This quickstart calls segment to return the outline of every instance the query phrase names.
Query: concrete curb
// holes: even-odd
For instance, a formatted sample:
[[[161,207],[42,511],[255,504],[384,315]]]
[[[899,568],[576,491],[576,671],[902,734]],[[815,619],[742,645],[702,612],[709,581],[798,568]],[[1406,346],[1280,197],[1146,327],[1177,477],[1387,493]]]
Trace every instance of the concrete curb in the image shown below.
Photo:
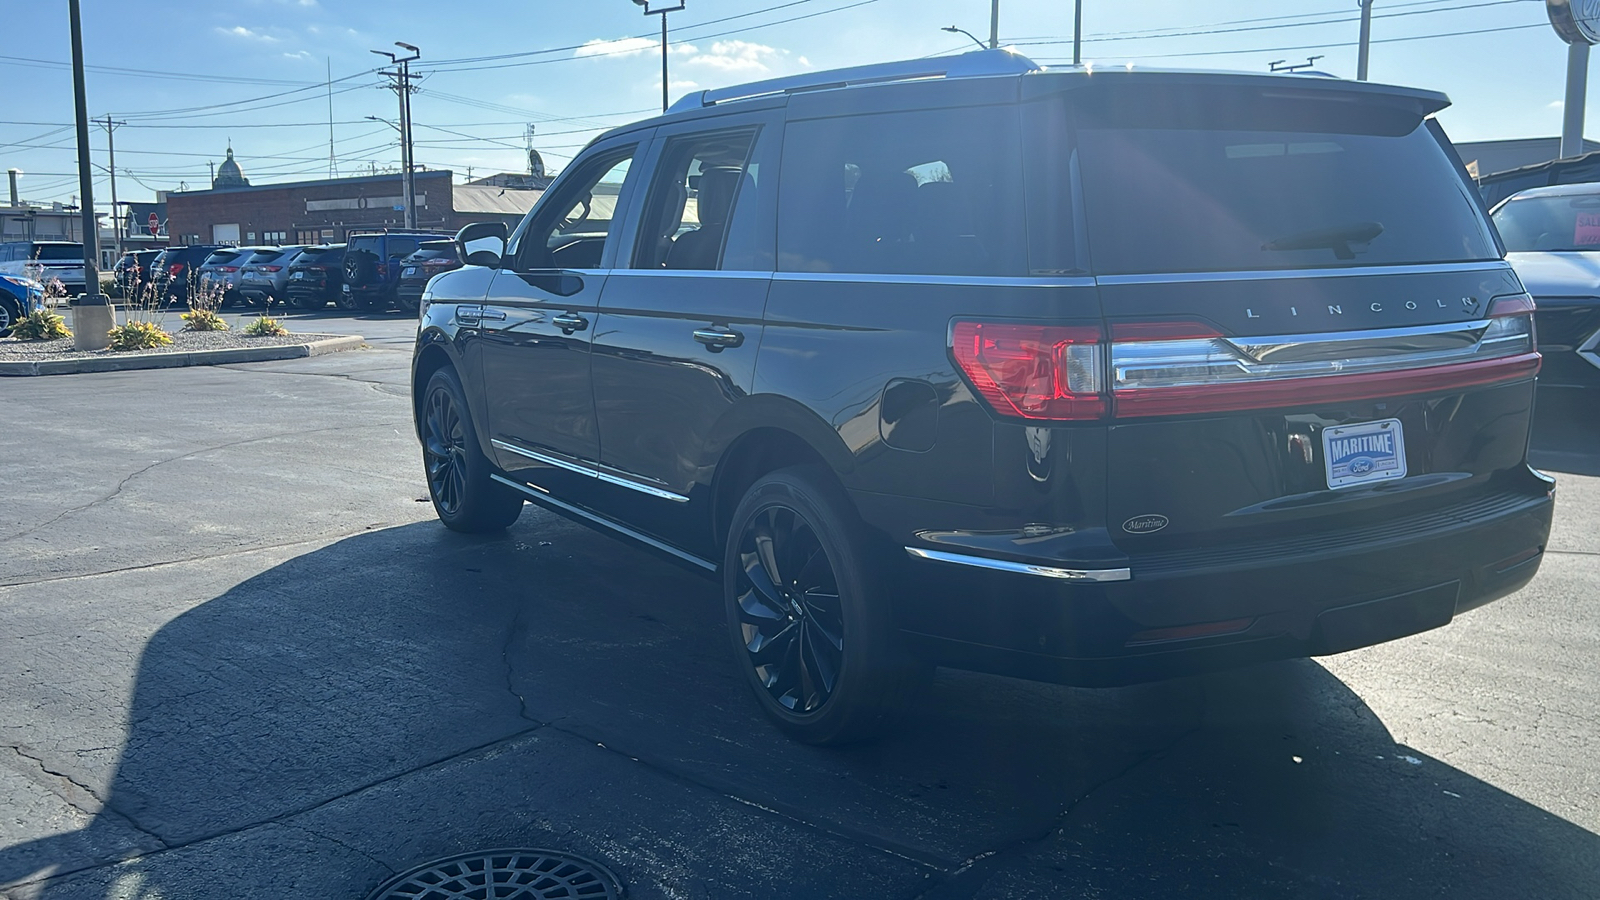
[[[238,348],[160,353],[137,353],[81,359],[60,359],[23,362],[0,362],[0,376],[21,376],[89,373],[226,364],[311,357],[358,348],[364,345],[364,337],[357,335],[344,335],[296,344],[284,344],[253,348]]]

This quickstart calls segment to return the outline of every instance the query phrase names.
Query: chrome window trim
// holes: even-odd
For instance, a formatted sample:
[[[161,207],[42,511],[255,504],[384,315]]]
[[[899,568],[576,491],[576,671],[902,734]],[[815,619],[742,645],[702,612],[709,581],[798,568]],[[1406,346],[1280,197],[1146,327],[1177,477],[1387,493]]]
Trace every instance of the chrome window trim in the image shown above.
[[[940,276],[855,273],[774,272],[771,277],[776,281],[878,284],[876,283],[987,287],[992,286],[1049,288],[1074,287],[1093,287],[1097,283],[1091,276],[1046,276],[1028,277],[1006,276]]]
[[[620,276],[682,277],[764,280],[772,278],[775,273],[768,271],[726,270],[662,269],[627,269],[619,268],[610,271],[609,275]]]
[[[554,506],[588,521],[621,534],[711,572],[715,572],[718,568],[714,563],[684,551],[613,521],[558,499],[551,495],[494,473],[490,479],[522,492],[537,504]]]
[[[635,481],[534,451],[497,439],[492,439],[491,443],[494,447],[566,470],[611,484],[631,489],[651,496],[676,502],[687,502],[689,497],[662,489],[649,486]]]
[[[1166,273],[1097,276],[1094,280],[1099,286],[1212,282],[1249,281],[1407,274],[1441,274],[1501,270],[1510,270],[1510,264],[1501,259],[1478,262],[1406,265],[1235,271],[1227,272]]]
[[[913,547],[905,547],[906,552],[912,557],[1013,573],[1024,574],[1082,583],[1097,583],[1127,581],[1132,579],[1131,569],[1126,567],[1101,569],[1071,569],[1008,561]]]

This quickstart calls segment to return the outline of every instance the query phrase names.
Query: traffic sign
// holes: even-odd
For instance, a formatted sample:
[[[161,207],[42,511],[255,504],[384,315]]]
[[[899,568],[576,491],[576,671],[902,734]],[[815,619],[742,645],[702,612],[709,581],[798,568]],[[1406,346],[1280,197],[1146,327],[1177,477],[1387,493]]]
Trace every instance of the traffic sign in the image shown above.
[[[147,226],[150,235],[154,236],[159,233],[160,221],[158,215],[153,212],[148,215]]]

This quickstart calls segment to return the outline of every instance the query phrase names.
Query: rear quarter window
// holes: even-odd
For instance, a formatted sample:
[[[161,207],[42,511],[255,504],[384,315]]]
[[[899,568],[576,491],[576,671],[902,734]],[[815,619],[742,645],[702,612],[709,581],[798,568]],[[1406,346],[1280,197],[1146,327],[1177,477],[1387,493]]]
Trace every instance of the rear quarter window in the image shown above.
[[[1015,106],[1000,106],[909,112],[792,122],[786,128],[779,196],[778,268],[783,271],[975,276],[1024,275],[1026,270],[1022,205],[1020,140]]]

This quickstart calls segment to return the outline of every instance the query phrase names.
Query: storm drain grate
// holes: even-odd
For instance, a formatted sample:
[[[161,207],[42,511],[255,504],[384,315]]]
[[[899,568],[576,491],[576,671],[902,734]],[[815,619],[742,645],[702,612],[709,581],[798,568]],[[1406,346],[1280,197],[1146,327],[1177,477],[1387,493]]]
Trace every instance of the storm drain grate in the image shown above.
[[[367,900],[557,900],[620,900],[624,893],[621,883],[609,870],[591,860],[558,851],[537,849],[499,849],[462,854],[426,863],[389,879],[368,896]]]

